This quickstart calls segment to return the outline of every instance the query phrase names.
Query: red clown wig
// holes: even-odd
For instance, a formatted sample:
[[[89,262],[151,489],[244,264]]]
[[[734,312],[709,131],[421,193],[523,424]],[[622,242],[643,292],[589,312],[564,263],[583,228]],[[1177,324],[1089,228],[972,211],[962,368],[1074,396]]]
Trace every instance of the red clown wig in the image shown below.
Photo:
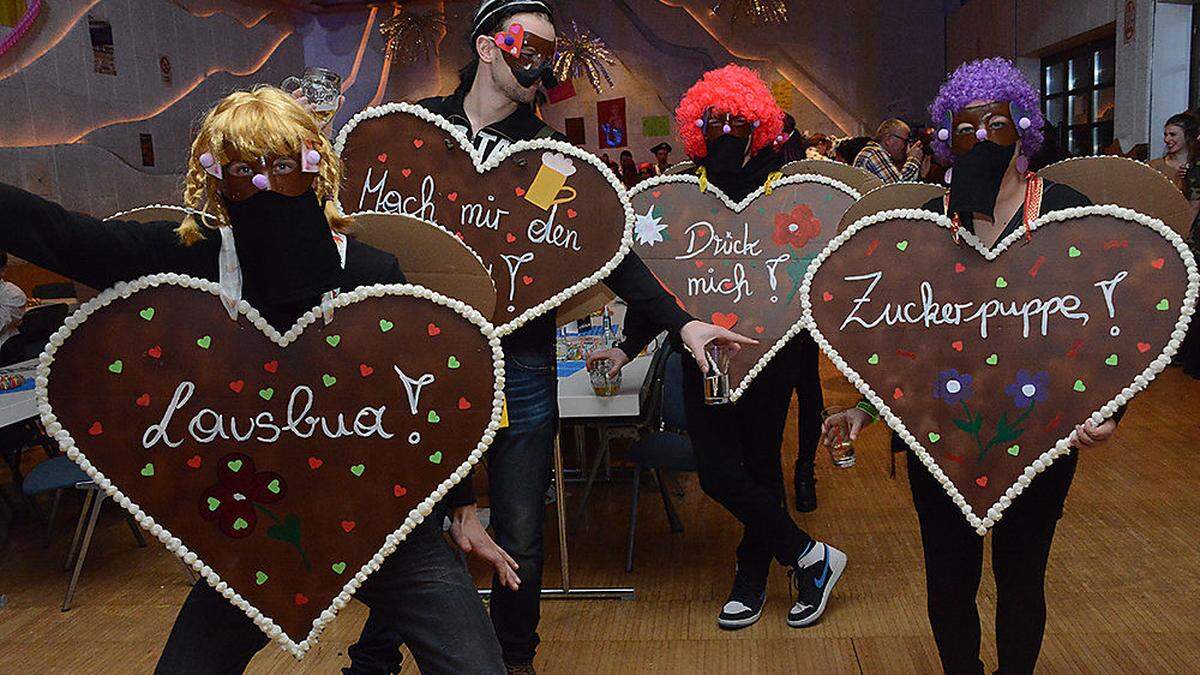
[[[783,113],[768,87],[755,71],[735,64],[706,73],[684,96],[676,111],[676,122],[688,156],[696,161],[708,155],[703,129],[696,125],[698,120],[702,120],[707,112],[727,113],[759,123],[752,136],[750,152],[754,154],[773,143],[783,130]]]

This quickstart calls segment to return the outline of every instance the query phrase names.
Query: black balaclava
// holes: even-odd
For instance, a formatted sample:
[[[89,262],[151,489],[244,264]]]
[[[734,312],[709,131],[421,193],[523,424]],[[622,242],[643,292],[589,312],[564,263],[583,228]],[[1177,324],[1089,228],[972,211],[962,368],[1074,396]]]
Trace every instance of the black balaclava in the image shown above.
[[[714,173],[732,173],[740,171],[745,163],[747,148],[752,138],[739,138],[727,134],[707,142],[707,153],[705,164],[708,171]]]
[[[968,217],[975,213],[993,214],[1002,181],[1016,150],[1016,145],[1002,146],[990,141],[980,141],[967,153],[956,157],[950,183],[950,213]]]
[[[321,203],[312,189],[297,197],[290,197],[268,189],[239,202],[227,201],[226,206],[231,222],[238,259],[241,265],[245,300],[257,308],[272,325],[281,330],[288,328],[302,313],[316,306],[324,293],[340,287],[342,272],[340,257]]]

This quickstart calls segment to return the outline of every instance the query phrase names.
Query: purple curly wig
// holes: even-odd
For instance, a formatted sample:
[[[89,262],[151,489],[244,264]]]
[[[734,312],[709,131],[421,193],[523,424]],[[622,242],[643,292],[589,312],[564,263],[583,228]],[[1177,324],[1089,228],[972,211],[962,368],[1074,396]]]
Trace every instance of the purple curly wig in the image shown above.
[[[976,101],[1006,101],[1021,111],[1014,110],[1014,119],[1021,115],[1029,118],[1031,125],[1028,129],[1018,129],[1021,141],[1021,154],[1027,157],[1035,155],[1042,146],[1044,118],[1040,109],[1040,93],[1009,60],[1002,58],[991,58],[963,64],[944,83],[929,110],[934,128],[938,130],[946,128],[949,117]],[[938,158],[948,164],[954,162],[949,142],[939,140],[935,135],[932,145]]]

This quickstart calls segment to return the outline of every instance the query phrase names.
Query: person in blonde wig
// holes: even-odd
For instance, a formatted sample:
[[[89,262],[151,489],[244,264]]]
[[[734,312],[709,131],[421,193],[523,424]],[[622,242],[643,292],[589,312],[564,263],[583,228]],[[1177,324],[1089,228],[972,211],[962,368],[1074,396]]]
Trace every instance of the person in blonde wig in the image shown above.
[[[281,89],[262,87],[229,95],[204,117],[189,158],[184,200],[191,213],[183,222],[100,221],[0,182],[0,249],[98,289],[153,273],[177,272],[220,282],[225,300],[247,300],[276,330],[284,331],[328,294],[365,285],[403,283],[405,279],[395,258],[339,233],[351,224],[335,207],[342,166],[310,114]],[[371,608],[369,621],[393,631],[396,643],[407,643],[423,673],[504,673],[499,644],[470,577],[441,534],[442,517],[427,518],[363,585],[355,596]],[[158,663],[158,673],[240,673],[269,639],[247,616],[202,580],[194,585],[182,607]],[[396,648],[386,652],[354,646],[349,649],[349,673],[398,673],[400,656]],[[472,542],[472,552],[488,560],[505,579],[516,579],[507,557],[485,534]]]

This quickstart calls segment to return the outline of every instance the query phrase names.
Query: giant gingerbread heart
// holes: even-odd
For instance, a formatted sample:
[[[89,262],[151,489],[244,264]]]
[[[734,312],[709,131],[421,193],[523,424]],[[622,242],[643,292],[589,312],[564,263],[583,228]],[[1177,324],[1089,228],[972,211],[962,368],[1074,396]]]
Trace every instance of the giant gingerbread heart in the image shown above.
[[[811,267],[804,289],[805,317],[818,342],[842,372],[865,394],[941,483],[978,533],[984,534],[1041,471],[1072,447],[1074,427],[1090,418],[1099,424],[1140,391],[1171,361],[1192,315],[1200,280],[1192,254],[1178,236],[1159,221],[1111,205],[1053,212],[1034,222],[1029,240],[1019,230],[988,252],[969,234],[956,246],[945,217],[922,211],[889,211],[860,220],[835,239]]]
[[[173,274],[148,277],[112,288],[85,304],[51,340],[39,366],[37,393],[45,426],[72,458],[142,525],[300,659],[326,624],[387,555],[405,555],[397,545],[481,456],[499,425],[503,370],[499,341],[481,315],[462,304],[416,286],[372,286],[338,296],[328,325],[316,309],[281,336],[244,302],[238,320],[232,321],[218,298],[218,285]]]
[[[736,401],[779,349],[799,331],[802,312],[799,289],[808,265],[836,233],[841,216],[860,196],[845,183],[823,176],[808,174],[787,177],[773,184],[769,193],[761,188],[736,204],[713,185],[702,191],[698,177],[678,175],[653,178],[637,186],[630,195],[635,211],[635,250],[667,290],[693,315],[757,339],[759,344],[741,349],[729,366],[730,383],[736,387],[730,397]]]
[[[555,140],[523,141],[495,151],[485,158],[459,129],[441,117],[411,104],[396,103],[361,111],[338,134],[336,149],[346,163],[346,185],[340,196],[344,212],[379,212],[408,215],[437,223],[455,233],[480,255],[493,278],[498,296],[493,320],[502,335],[549,311],[606,277],[629,250],[632,210],[618,179],[595,155]],[[373,241],[367,232],[365,241],[386,247],[386,240]]]

